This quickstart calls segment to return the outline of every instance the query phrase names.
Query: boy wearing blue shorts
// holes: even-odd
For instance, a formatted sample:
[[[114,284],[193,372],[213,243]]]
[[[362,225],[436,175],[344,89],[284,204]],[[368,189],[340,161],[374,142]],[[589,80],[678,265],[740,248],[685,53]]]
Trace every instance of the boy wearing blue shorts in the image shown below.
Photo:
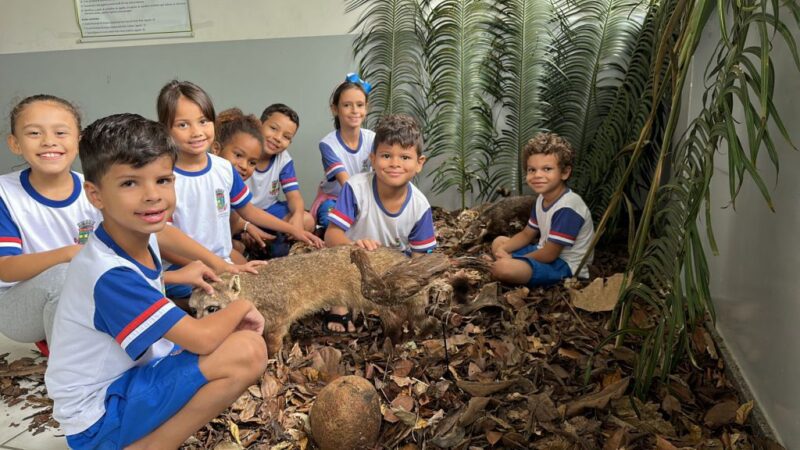
[[[134,114],[119,114],[100,119],[85,129],[80,140],[79,153],[85,177],[85,192],[90,202],[101,211],[104,220],[70,263],[54,321],[51,354],[45,379],[49,396],[54,400],[53,417],[60,422],[70,448],[175,448],[229,405],[263,373],[266,363],[266,349],[262,336],[264,319],[250,302],[241,300],[214,314],[199,320],[189,317],[164,296],[160,253],[154,234],[164,228],[175,207],[174,170],[177,148],[164,126]]]
[[[558,283],[565,278],[574,277],[579,264],[588,250],[594,234],[592,219],[589,210],[579,195],[571,191],[566,184],[573,166],[574,153],[568,142],[554,133],[540,133],[528,142],[523,150],[523,159],[526,163],[526,183],[538,195],[527,225],[523,230],[511,237],[503,236],[497,237],[492,244],[492,250],[495,261],[492,267],[492,274],[495,279],[506,283],[527,285],[531,287],[552,285]],[[577,278],[589,278],[588,269],[585,264]],[[587,261],[591,262],[591,254]]]

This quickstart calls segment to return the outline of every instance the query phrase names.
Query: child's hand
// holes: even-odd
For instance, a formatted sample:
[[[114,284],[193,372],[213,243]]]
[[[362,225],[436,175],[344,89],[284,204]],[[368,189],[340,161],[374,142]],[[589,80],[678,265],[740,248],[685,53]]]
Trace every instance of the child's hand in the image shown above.
[[[249,247],[257,246],[263,249],[266,245],[265,241],[271,241],[275,239],[275,236],[264,231],[256,225],[249,223],[245,233],[242,233],[242,240],[245,245]]]
[[[257,267],[262,266],[268,264],[268,261],[260,260],[253,260],[249,261],[245,264],[238,265],[234,264],[229,264],[227,272],[232,273],[230,274],[247,273],[258,274]]]
[[[196,260],[175,271],[166,272],[165,275],[170,274],[170,283],[181,284],[189,284],[202,290],[209,294],[213,294],[215,289],[206,281],[220,282],[221,280],[214,272],[213,270],[200,261]]]
[[[242,319],[235,330],[248,330],[253,331],[259,334],[262,334],[264,329],[265,320],[262,314],[257,310],[255,306],[251,303],[251,308],[248,312]]]
[[[324,241],[312,233],[295,227],[294,226],[290,236],[294,239],[304,242],[318,249],[325,247]]]
[[[361,239],[354,241],[354,245],[358,246],[368,251],[375,250],[381,246],[381,243],[375,240],[371,239]]]
[[[63,251],[65,252],[65,257],[67,258],[65,262],[68,262],[72,260],[83,247],[83,245],[81,244],[73,244],[75,245],[70,245],[63,247]]]
[[[495,253],[494,255],[495,259],[507,258],[511,258],[511,256],[508,252],[503,249],[498,249]]]

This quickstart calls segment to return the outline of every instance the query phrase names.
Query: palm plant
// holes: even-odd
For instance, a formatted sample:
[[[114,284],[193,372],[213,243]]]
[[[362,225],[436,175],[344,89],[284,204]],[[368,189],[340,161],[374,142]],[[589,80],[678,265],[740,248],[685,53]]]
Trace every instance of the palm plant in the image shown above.
[[[422,77],[425,35],[423,6],[415,0],[390,0],[380,1],[358,0],[347,0],[346,11],[353,12],[367,6],[362,12],[353,29],[369,30],[357,36],[354,42],[354,52],[361,57],[358,62],[362,77],[370,82],[374,87],[370,94],[370,111],[367,122],[369,126],[373,125],[377,118],[387,114],[400,113],[409,114],[424,122],[426,105]]]
[[[709,217],[709,189],[717,149],[727,143],[730,194],[733,201],[746,176],[753,180],[771,208],[769,192],[756,168],[756,161],[762,148],[768,152],[777,171],[778,156],[768,125],[774,125],[788,142],[789,136],[771,100],[774,90],[774,76],[770,53],[773,36],[781,36],[791,50],[799,71],[800,65],[793,36],[779,19],[781,5],[776,1],[768,3],[752,0],[743,2],[688,1],[678,3],[674,10],[661,10],[667,27],[660,35],[658,62],[662,59],[668,67],[666,78],[655,77],[652,89],[657,98],[669,98],[671,103],[667,123],[654,174],[630,250],[629,270],[620,305],[615,312],[620,335],[635,333],[645,336],[635,374],[635,394],[642,395],[648,391],[655,376],[666,377],[684,352],[690,355],[688,339],[692,329],[709,313],[713,316],[706,260],[697,220],[703,205]],[[702,31],[716,9],[722,37],[709,63],[702,109],[683,136],[673,145],[671,141],[680,116],[683,87]],[[641,330],[627,328],[627,317],[634,302],[646,302],[658,311],[653,329]],[[653,108],[636,144],[625,175],[631,174],[644,147],[647,129],[656,113]],[[627,177],[623,177],[598,228],[600,233],[619,204]],[[736,108],[742,108],[746,125],[743,132],[734,127],[737,120]],[[785,4],[800,23],[797,4],[792,1]],[[710,220],[706,232],[715,251]],[[672,86],[672,96],[666,97],[664,86]],[[745,151],[743,141],[750,149]]]
[[[641,21],[637,20],[643,13],[639,2],[628,0],[555,0],[553,4],[559,19],[553,58],[554,62],[546,84],[545,99],[553,109],[548,114],[547,127],[568,140],[576,150],[576,168],[582,165],[581,161],[587,154],[584,150],[592,140],[595,133],[612,106],[626,71],[639,34]]]
[[[502,189],[519,196],[522,192],[524,172],[521,166],[520,152],[527,141],[543,127],[545,105],[541,95],[552,39],[550,33],[545,32],[553,18],[553,9],[549,0],[503,0],[498,3],[498,12],[493,24],[495,65],[498,75],[497,82],[490,86],[493,96],[500,101],[504,115],[504,125],[499,131],[499,136],[493,148],[492,164],[485,172],[482,190],[483,197],[488,197]]]
[[[486,70],[491,47],[489,28],[491,7],[485,0],[442,0],[432,9],[429,21],[430,27],[427,50],[428,72],[431,85],[429,98],[431,110],[427,139],[431,159],[438,159],[433,181],[433,189],[440,193],[454,186],[460,195],[462,209],[467,206],[467,193],[474,191],[473,179],[478,176],[481,166],[486,166],[489,155],[489,146],[493,131],[491,112],[485,96],[493,79],[491,71]]]

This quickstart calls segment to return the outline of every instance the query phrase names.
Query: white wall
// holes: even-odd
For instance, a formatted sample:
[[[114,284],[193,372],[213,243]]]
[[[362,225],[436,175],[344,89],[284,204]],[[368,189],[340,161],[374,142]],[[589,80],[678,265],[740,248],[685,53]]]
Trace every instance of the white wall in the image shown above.
[[[190,11],[195,37],[174,39],[121,41],[98,43],[78,43],[80,36],[73,0],[2,0],[0,17],[0,54],[108,47],[152,45],[169,43],[204,42],[310,36],[340,35],[348,33],[357,20],[357,14],[345,14],[344,0],[190,0]]]
[[[711,291],[718,315],[717,327],[736,360],[762,409],[787,449],[800,448],[800,352],[796,349],[800,340],[800,275],[800,241],[797,237],[800,220],[800,154],[786,143],[776,129],[771,134],[780,154],[780,172],[777,178],[764,149],[757,164],[769,189],[776,212],[772,213],[752,180],[745,182],[733,208],[730,204],[726,148],[722,148],[715,159],[715,170],[711,187],[712,223],[719,248],[719,256],[708,253],[711,276]],[[776,75],[776,89],[774,100],[794,143],[800,145],[800,80],[788,49],[778,33],[774,40],[773,59]],[[704,34],[695,61],[706,61],[719,38],[718,25],[712,22]],[[702,77],[704,64],[694,66],[689,110],[696,112],[703,87]],[[800,31],[793,24],[790,28],[795,36],[800,36]],[[743,137],[745,124],[741,121],[737,125]],[[782,20],[791,21],[791,16],[782,11]]]

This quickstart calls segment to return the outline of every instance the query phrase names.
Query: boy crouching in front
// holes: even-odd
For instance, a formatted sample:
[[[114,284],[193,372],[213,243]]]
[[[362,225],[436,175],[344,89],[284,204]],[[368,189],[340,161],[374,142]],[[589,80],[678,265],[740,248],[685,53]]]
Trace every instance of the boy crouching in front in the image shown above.
[[[162,125],[133,114],[119,114],[98,120],[84,130],[78,150],[85,177],[85,193],[92,204],[102,211],[103,220],[79,254],[71,262],[55,317],[51,354],[45,379],[49,396],[54,400],[54,418],[59,421],[71,448],[177,448],[192,434],[227,407],[265,371],[267,349],[261,336],[264,319],[249,301],[235,301],[222,311],[199,320],[190,317],[164,297],[159,250],[154,234],[163,229],[175,206],[173,167],[177,148]]]

